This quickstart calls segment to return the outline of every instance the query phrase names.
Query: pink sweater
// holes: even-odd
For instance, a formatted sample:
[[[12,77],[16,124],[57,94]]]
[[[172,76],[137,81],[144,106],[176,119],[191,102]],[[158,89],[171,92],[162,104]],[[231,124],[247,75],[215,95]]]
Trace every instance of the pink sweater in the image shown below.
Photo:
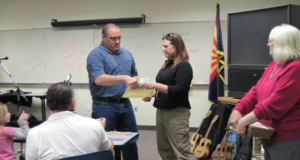
[[[16,130],[12,128],[6,127],[2,128],[0,128],[0,160],[16,160],[16,158],[14,154],[13,143],[13,137],[16,132]]]
[[[276,63],[272,62],[266,69],[260,80],[250,90],[238,103],[233,110],[237,110],[243,115],[253,111],[256,116],[260,121],[260,122],[269,126],[275,129],[275,132],[271,138],[271,140],[279,141],[283,141],[296,139],[300,138],[300,60],[295,60],[283,66],[278,65],[275,71],[273,71]],[[273,72],[274,78],[270,79],[271,72]]]

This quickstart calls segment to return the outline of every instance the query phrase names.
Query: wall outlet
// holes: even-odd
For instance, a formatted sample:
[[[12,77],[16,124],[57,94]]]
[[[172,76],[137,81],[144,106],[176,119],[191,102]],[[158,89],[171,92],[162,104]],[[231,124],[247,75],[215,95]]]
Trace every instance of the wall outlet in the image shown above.
[[[92,110],[91,109],[91,106],[90,105],[86,105],[87,112],[88,111]]]
[[[133,106],[134,112],[138,112],[138,106],[134,106],[134,108]]]

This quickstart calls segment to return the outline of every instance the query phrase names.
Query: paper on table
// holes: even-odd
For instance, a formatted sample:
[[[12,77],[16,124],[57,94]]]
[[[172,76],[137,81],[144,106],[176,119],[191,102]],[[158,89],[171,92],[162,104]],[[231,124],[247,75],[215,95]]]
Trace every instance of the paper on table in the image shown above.
[[[137,98],[152,97],[152,95],[154,91],[154,89],[149,89],[149,90],[139,87],[141,88],[131,89],[128,85],[127,88],[125,92],[122,97],[127,98]]]
[[[109,135],[113,135],[122,136],[126,136],[130,134],[132,132],[121,132],[115,131],[111,131],[106,133]]]

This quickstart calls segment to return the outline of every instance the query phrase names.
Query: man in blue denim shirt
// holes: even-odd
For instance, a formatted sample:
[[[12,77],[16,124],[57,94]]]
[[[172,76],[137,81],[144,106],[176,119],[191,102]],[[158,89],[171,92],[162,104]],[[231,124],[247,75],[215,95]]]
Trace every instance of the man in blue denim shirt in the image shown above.
[[[97,47],[91,51],[87,59],[87,68],[89,79],[89,84],[91,93],[93,100],[93,106],[92,117],[95,118],[106,117],[106,123],[105,131],[121,131],[138,132],[136,121],[132,105],[128,98],[121,98],[128,86],[133,89],[139,87],[137,70],[133,56],[129,51],[121,47],[120,48],[121,36],[121,32],[119,27],[112,23],[105,25],[102,31],[102,43]],[[138,160],[138,151],[136,142],[134,142],[122,149],[123,157],[124,160]]]

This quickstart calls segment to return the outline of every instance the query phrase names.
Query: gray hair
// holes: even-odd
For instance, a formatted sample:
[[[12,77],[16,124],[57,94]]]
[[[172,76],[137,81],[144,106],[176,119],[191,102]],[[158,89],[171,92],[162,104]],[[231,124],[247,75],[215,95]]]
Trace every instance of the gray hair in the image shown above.
[[[278,63],[285,63],[290,60],[295,60],[300,58],[300,32],[296,27],[286,24],[282,24],[282,25],[274,27],[271,31],[269,35],[269,40],[272,40],[274,45],[273,52],[273,60],[277,62]]]

